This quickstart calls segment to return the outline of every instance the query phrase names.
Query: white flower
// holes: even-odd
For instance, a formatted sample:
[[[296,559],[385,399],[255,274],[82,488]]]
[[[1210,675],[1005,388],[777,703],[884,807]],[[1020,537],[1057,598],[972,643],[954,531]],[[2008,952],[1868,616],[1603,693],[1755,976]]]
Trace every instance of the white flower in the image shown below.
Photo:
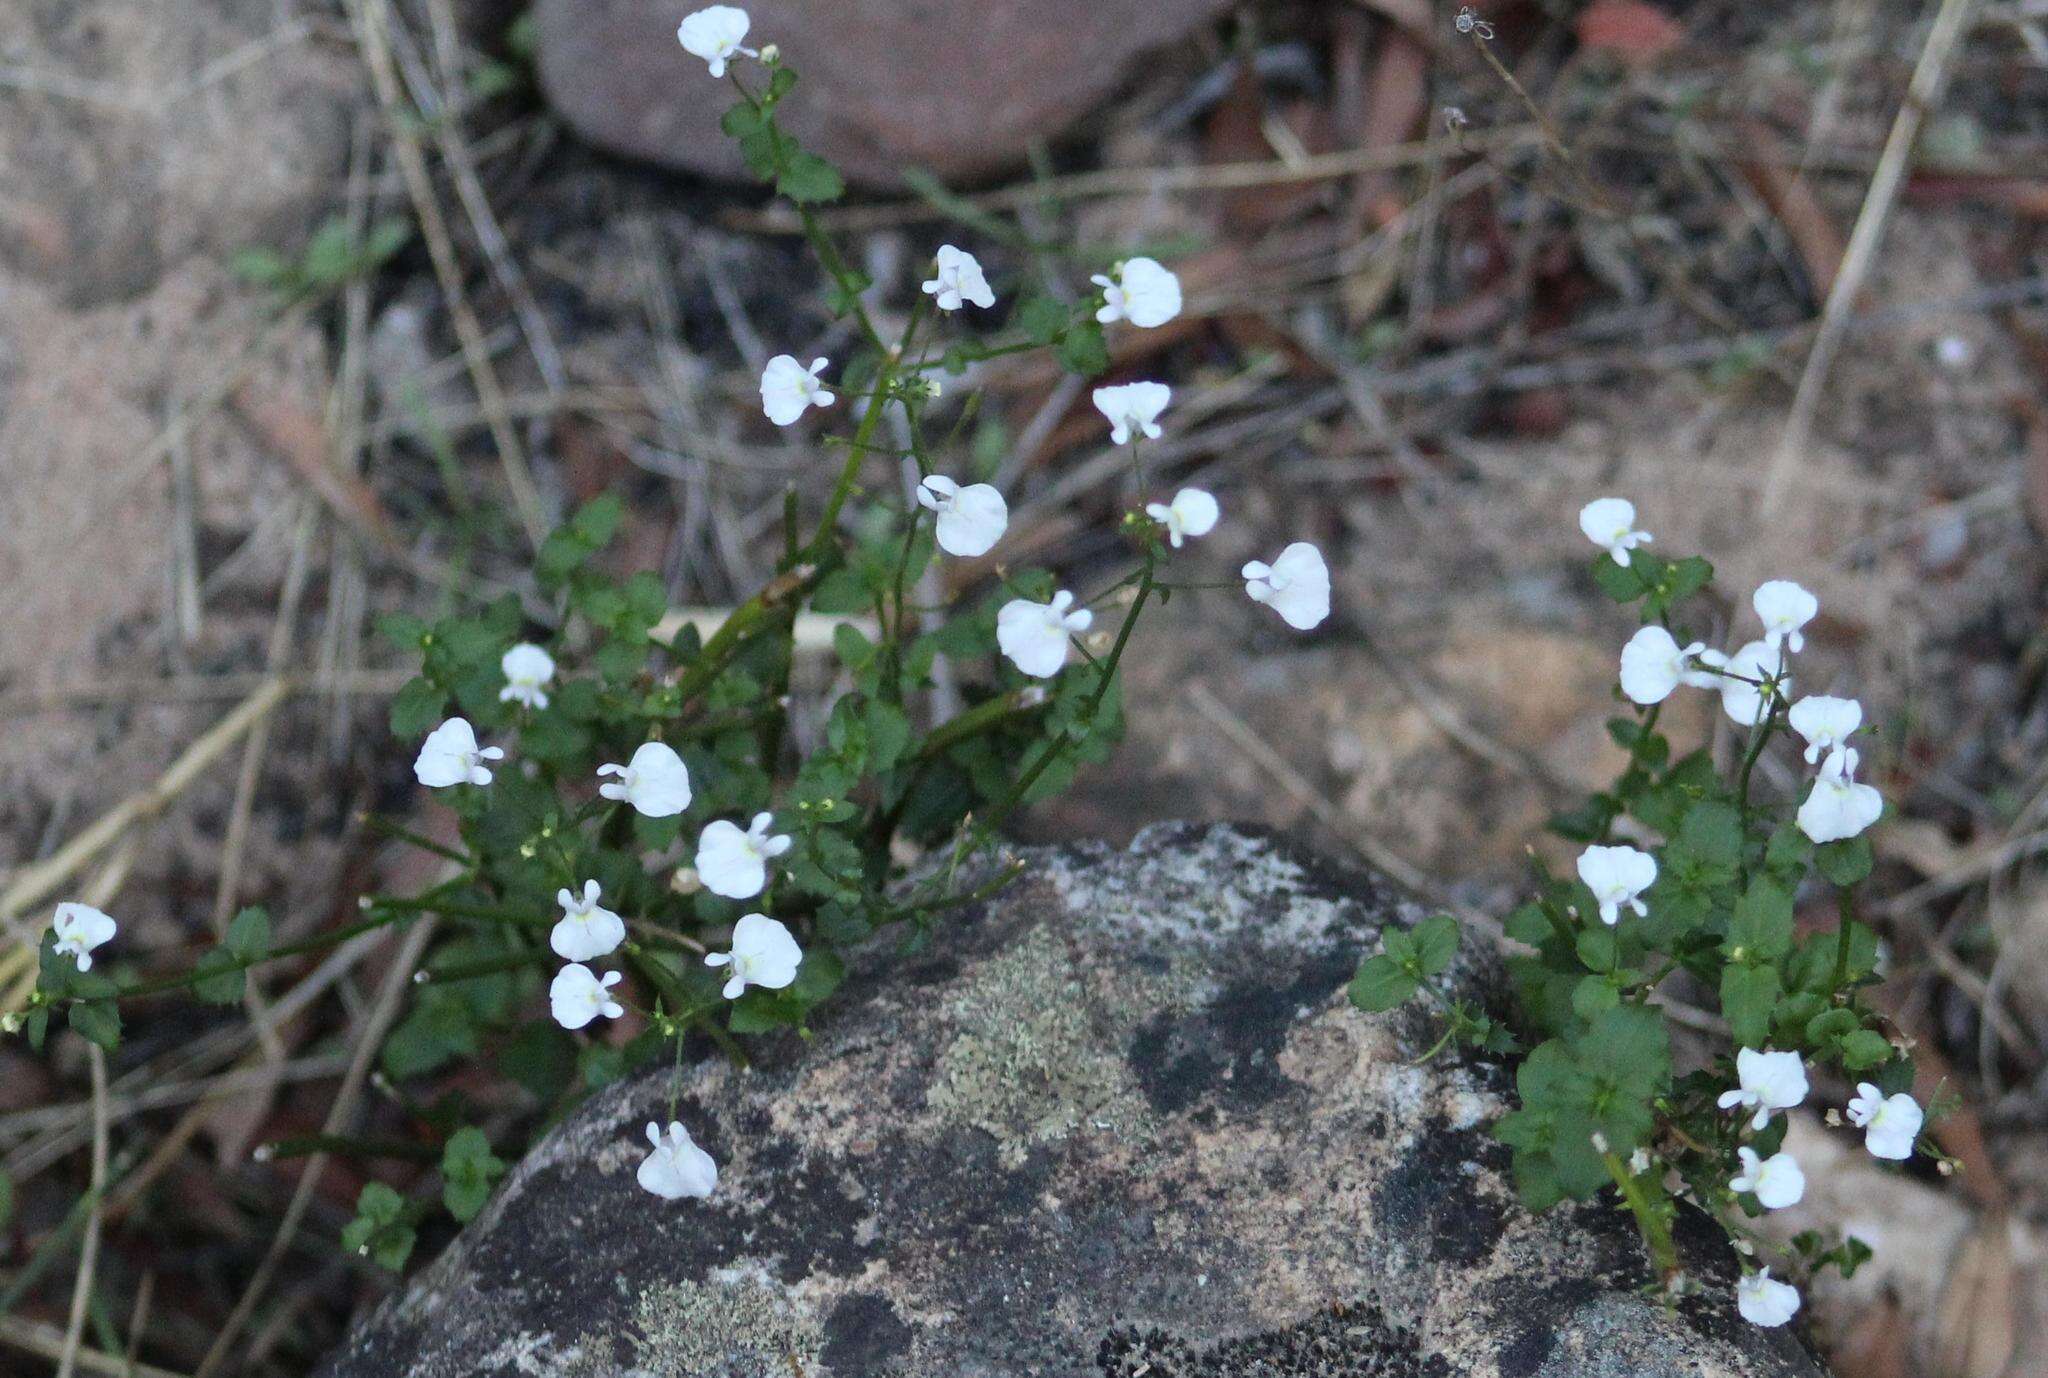
[[[764,812],[755,815],[746,831],[726,820],[714,821],[703,830],[696,849],[694,865],[702,884],[713,893],[730,898],[743,899],[759,895],[767,883],[767,861],[788,852],[793,842],[788,835],[771,835],[772,814]]]
[[[579,963],[572,963],[563,967],[551,983],[550,996],[553,1019],[563,1028],[573,1030],[581,1028],[600,1016],[613,1019],[623,1016],[624,1008],[610,997],[610,989],[622,980],[622,972],[607,972],[601,979],[589,968]]]
[[[1688,667],[1687,657],[1703,656],[1705,643],[1696,641],[1681,648],[1667,630],[1657,625],[1645,625],[1625,644],[1620,661],[1620,683],[1624,693],[1631,701],[1644,706],[1660,703],[1681,683],[1699,683],[1703,672]]]
[[[1902,1092],[1886,1097],[1875,1084],[1865,1082],[1858,1085],[1858,1095],[1847,1104],[1847,1117],[1852,1124],[1866,1129],[1866,1147],[1873,1156],[1889,1160],[1905,1160],[1911,1156],[1924,1121],[1924,1111],[1909,1094]]]
[[[706,966],[730,968],[722,994],[728,999],[737,999],[749,984],[769,989],[783,989],[793,982],[803,955],[798,943],[782,923],[759,913],[744,915],[735,926],[730,953],[708,953],[704,959]]]
[[[725,76],[728,60],[735,55],[757,56],[756,51],[740,46],[750,29],[750,17],[744,9],[727,5],[714,5],[692,13],[682,20],[677,35],[681,46],[693,56],[706,60],[713,79]]]
[[[1648,912],[1639,895],[1654,884],[1659,870],[1654,856],[1630,846],[1594,846],[1586,847],[1577,861],[1577,871],[1598,903],[1600,919],[1609,927],[1617,924],[1621,907],[1631,908],[1639,917]]]
[[[580,897],[568,888],[558,890],[558,901],[565,913],[550,932],[550,946],[554,952],[567,961],[581,963],[610,954],[624,941],[626,930],[621,916],[599,905],[601,886],[596,879],[585,881]]]
[[[1725,713],[1740,726],[1754,726],[1764,718],[1770,698],[1782,699],[1790,693],[1793,678],[1784,672],[1783,653],[1777,645],[1766,641],[1753,641],[1745,645],[1725,662],[1726,675],[1716,677]],[[1775,687],[1768,695],[1760,680],[1775,680]]]
[[[504,759],[504,750],[496,747],[479,749],[473,728],[465,718],[457,717],[446,720],[427,737],[415,761],[414,770],[418,782],[432,789],[467,783],[478,786],[489,785],[494,774],[483,762]]]
[[[1816,844],[1856,837],[1878,820],[1884,810],[1881,792],[1853,779],[1859,756],[1854,748],[1838,747],[1827,757],[1796,817],[1799,828]]]
[[[994,306],[995,298],[976,257],[949,244],[940,247],[936,255],[936,276],[922,284],[923,293],[933,295],[940,310],[957,311],[965,300],[985,309]]]
[[[1795,654],[1803,649],[1802,627],[1818,613],[1817,597],[1796,583],[1785,580],[1772,580],[1761,585],[1754,593],[1752,603],[1765,629],[1766,641],[1774,646],[1782,642]]]
[[[63,902],[56,906],[52,926],[55,937],[54,948],[58,953],[72,956],[80,973],[92,968],[91,952],[113,938],[117,930],[117,922],[102,910],[79,902]]]
[[[1094,405],[1110,422],[1112,443],[1118,445],[1129,443],[1134,430],[1148,438],[1157,439],[1163,434],[1157,419],[1171,400],[1171,388],[1153,381],[1095,388],[1092,395]]]
[[[1769,1328],[1787,1324],[1800,1309],[1801,1299],[1796,1287],[1770,1278],[1768,1267],[1753,1273],[1745,1274],[1735,1287],[1738,1310],[1744,1319],[1757,1326]]]
[[[501,669],[507,683],[498,696],[501,702],[515,701],[535,710],[542,710],[548,707],[550,699],[546,691],[556,672],[556,664],[547,651],[538,645],[523,642],[506,651],[501,659]]]
[[[1153,328],[1164,324],[1176,317],[1182,309],[1182,292],[1177,276],[1150,257],[1138,257],[1117,264],[1110,276],[1096,275],[1090,280],[1102,287],[1105,303],[1095,316],[1099,323],[1106,324],[1125,318],[1141,328]]]
[[[936,539],[940,548],[952,555],[971,558],[987,553],[1005,533],[1008,518],[1007,505],[999,490],[988,484],[959,485],[954,479],[932,474],[921,481],[916,491],[918,503],[936,513]]]
[[[1781,1151],[1764,1160],[1751,1148],[1744,1146],[1737,1149],[1742,1172],[1730,1180],[1730,1189],[1736,1192],[1753,1192],[1765,1209],[1781,1209],[1795,1204],[1802,1199],[1805,1186],[1804,1172],[1790,1153]]]
[[[1808,744],[1803,758],[1810,764],[1820,761],[1822,756],[1844,745],[1849,736],[1861,727],[1863,710],[1858,700],[1813,694],[1801,699],[1789,711],[1789,724]]]
[[[836,395],[821,384],[818,375],[828,366],[829,360],[822,357],[815,359],[807,371],[793,356],[782,354],[770,359],[759,382],[764,415],[777,426],[786,426],[798,420],[809,407],[829,407],[837,400]]]
[[[717,1167],[712,1158],[694,1142],[681,1122],[671,1121],[665,1137],[657,1123],[649,1121],[646,1132],[653,1149],[639,1166],[635,1178],[642,1189],[665,1200],[709,1197],[717,1185]]]
[[[1056,674],[1067,661],[1070,635],[1085,631],[1092,625],[1093,613],[1086,608],[1073,609],[1074,595],[1062,589],[1046,604],[1019,598],[1008,602],[998,611],[998,642],[1001,650],[1024,674],[1042,679]]]
[[[1737,1053],[1738,1088],[1723,1092],[1717,1103],[1721,1109],[1754,1107],[1756,1112],[1750,1124],[1754,1130],[1762,1131],[1772,1113],[1796,1107],[1803,1102],[1808,1092],[1807,1077],[1798,1053],[1744,1048]]]
[[[1651,543],[1654,538],[1650,533],[1634,529],[1636,511],[1631,502],[1620,498],[1609,497],[1594,500],[1581,509],[1579,521],[1582,532],[1596,545],[1606,549],[1617,564],[1626,568],[1631,562],[1630,551],[1639,545]]]
[[[1203,489],[1183,488],[1177,492],[1170,504],[1149,503],[1145,510],[1147,515],[1165,527],[1170,545],[1176,549],[1181,548],[1185,538],[1203,536],[1213,529],[1220,517],[1220,509],[1214,497]]]
[[[618,780],[600,784],[599,792],[604,798],[629,802],[638,812],[649,817],[667,817],[681,813],[690,804],[692,793],[686,765],[672,748],[661,742],[648,742],[637,748],[627,766],[609,763],[600,766],[596,774],[601,778],[616,775]]]
[[[1328,568],[1319,550],[1308,542],[1296,542],[1288,545],[1270,565],[1259,561],[1247,562],[1240,571],[1246,582],[1246,593],[1253,601],[1273,607],[1288,624],[1298,630],[1311,630],[1327,618],[1330,610],[1330,582]]]

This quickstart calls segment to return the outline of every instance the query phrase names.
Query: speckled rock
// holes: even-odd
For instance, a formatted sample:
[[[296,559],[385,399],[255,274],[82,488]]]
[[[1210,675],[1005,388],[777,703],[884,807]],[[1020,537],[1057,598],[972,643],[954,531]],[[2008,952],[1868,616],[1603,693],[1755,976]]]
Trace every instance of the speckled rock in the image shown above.
[[[667,1116],[667,1068],[597,1097],[542,1142],[445,1256],[367,1318],[324,1371],[330,1378],[457,1375],[1010,1378],[1016,1375],[1371,1375],[1375,1378],[1818,1378],[1823,1372],[1792,1333],[1748,1328],[1725,1300],[1734,1267],[1704,1226],[1681,1231],[1689,1265],[1717,1295],[1668,1312],[1637,1294],[1647,1277],[1627,1218],[1601,1206],[1531,1217],[1518,1208],[1486,1124],[1506,1106],[1503,1069],[1450,1056],[1415,1064],[1433,1031],[1420,1012],[1365,1017],[1346,1002],[1342,985],[1383,925],[1412,923],[1423,911],[1385,884],[1236,828],[1175,825],[1145,831],[1127,852],[1075,847],[1031,852],[1027,877],[909,959],[878,943],[809,1047],[787,1046],[750,1074],[714,1061],[684,1069],[679,1113],[723,1169],[710,1201],[663,1206],[634,1185],[646,1121]],[[1454,972],[1467,993],[1485,996],[1488,972]]]
[[[950,180],[982,177],[1022,164],[1033,141],[1053,139],[1116,90],[1134,60],[1184,37],[1230,9],[1230,0],[749,0],[750,44],[776,42],[803,83],[781,112],[790,131],[861,184],[894,189],[908,167],[922,167]],[[684,170],[730,177],[745,175],[736,150],[718,130],[718,118],[736,98],[728,84],[709,79],[704,64],[679,49],[677,23],[702,0],[539,0],[535,7],[541,80],[551,101],[581,134],[602,146]]]

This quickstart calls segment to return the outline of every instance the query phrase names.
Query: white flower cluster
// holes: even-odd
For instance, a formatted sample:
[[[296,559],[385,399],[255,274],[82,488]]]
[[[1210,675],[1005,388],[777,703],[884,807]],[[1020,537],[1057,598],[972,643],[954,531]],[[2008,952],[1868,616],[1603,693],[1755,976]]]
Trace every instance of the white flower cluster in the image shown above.
[[[1765,633],[1728,656],[1696,641],[1682,647],[1664,626],[1646,625],[1622,648],[1619,677],[1624,695],[1641,706],[1658,705],[1682,685],[1720,692],[1724,711],[1740,726],[1754,727],[1790,695],[1792,681],[1786,657],[1804,650],[1803,628],[1819,613],[1815,596],[1793,581],[1769,580],[1756,590],[1751,603]],[[1791,702],[1786,721],[1806,744],[1804,760],[1821,768],[1796,817],[1798,827],[1816,845],[1855,837],[1877,821],[1884,805],[1877,789],[1854,780],[1859,754],[1846,742],[1862,726],[1863,708],[1854,700],[1817,694]],[[1773,1115],[1805,1103],[1810,1085],[1798,1053],[1745,1047],[1736,1056],[1737,1085],[1718,1097],[1720,1109],[1752,1112],[1747,1128],[1761,1133]],[[1631,846],[1586,847],[1577,867],[1606,924],[1616,925],[1623,910],[1648,913],[1641,896],[1657,881],[1656,858]],[[1901,1160],[1911,1157],[1925,1114],[1910,1094],[1886,1095],[1873,1083],[1861,1083],[1845,1109],[1848,1122],[1866,1131],[1866,1150],[1880,1159]],[[1781,1150],[1766,1158],[1742,1145],[1728,1187],[1772,1211],[1801,1201],[1807,1180],[1795,1157]],[[1631,564],[1631,551],[1654,540],[1650,533],[1636,528],[1637,510],[1625,499],[1608,497],[1589,502],[1580,512],[1581,531],[1623,568]],[[1745,1273],[1735,1288],[1738,1311],[1751,1323],[1766,1327],[1784,1325],[1801,1309],[1800,1292],[1763,1268]]]
[[[618,1019],[627,1011],[611,992],[624,979],[621,971],[598,972],[587,964],[615,953],[627,940],[626,920],[604,905],[601,882],[587,878],[579,891],[564,887],[556,894],[563,913],[549,933],[550,949],[565,962],[548,988],[552,1016],[563,1029],[578,1030],[600,1019]],[[703,887],[728,898],[753,898],[767,889],[770,863],[791,849],[792,838],[771,832],[772,815],[763,811],[744,829],[729,820],[713,820],[699,833],[694,868]],[[670,745],[651,740],[637,748],[627,764],[602,764],[596,773],[598,795],[653,818],[673,817],[687,810],[693,797],[687,765]],[[793,983],[804,954],[786,925],[763,914],[750,912],[736,923],[729,951],[706,954],[706,966],[726,969],[725,998],[737,999],[749,985],[782,990]],[[495,774],[484,762],[504,760],[502,748],[480,748],[472,724],[460,716],[446,720],[428,736],[415,762],[415,778],[430,788],[489,785]],[[657,1124],[647,1127],[654,1147],[639,1171],[639,1183],[665,1199],[708,1195],[716,1184],[716,1168],[679,1123],[670,1123],[665,1135]],[[507,682],[499,697],[537,710],[546,708],[556,664],[542,647],[523,644],[506,652],[501,664]],[[64,905],[57,915],[58,946],[75,954],[81,970],[91,967],[90,950],[113,936],[113,920],[82,905]]]
[[[1046,603],[1017,597],[998,612],[998,648],[1025,674],[1039,679],[1054,676],[1068,663],[1072,637],[1090,629],[1094,614],[1063,589]],[[990,552],[1006,533],[1009,515],[1004,495],[989,483],[964,484],[943,474],[924,475],[914,493],[919,506],[934,514],[936,543],[944,553],[974,559]],[[1297,541],[1269,564],[1253,560],[1241,570],[1247,596],[1274,609],[1291,626],[1305,631],[1319,625],[1329,614],[1330,581],[1327,565],[1316,546]],[[1154,328],[1175,319],[1183,304],[1178,277],[1153,259],[1127,259],[1093,280],[1104,294],[1096,319],[1104,324],[1124,320],[1142,328]],[[793,424],[810,408],[831,406],[838,398],[821,379],[831,361],[819,357],[806,369],[790,354],[771,358],[759,382],[764,415],[777,426]],[[1109,424],[1111,442],[1120,446],[1163,436],[1160,420],[1173,395],[1165,383],[1142,381],[1094,389],[1093,403]],[[969,303],[987,309],[996,298],[976,257],[948,243],[935,255],[935,276],[921,285],[940,310],[954,311]],[[1221,515],[1215,496],[1199,488],[1182,488],[1169,503],[1149,502],[1144,509],[1174,549],[1213,530]]]
[[[1752,1132],[1761,1132],[1774,1114],[1803,1105],[1810,1090],[1806,1071],[1797,1052],[1742,1048],[1736,1058],[1738,1085],[1721,1094],[1717,1104],[1724,1110],[1753,1111],[1748,1126]],[[1861,1083],[1845,1109],[1849,1122],[1866,1131],[1865,1147],[1875,1157],[1899,1162],[1910,1157],[1924,1122],[1924,1112],[1911,1095],[1903,1092],[1885,1096],[1875,1084]],[[1762,1208],[1775,1211],[1802,1200],[1807,1179],[1793,1155],[1782,1150],[1765,1159],[1747,1145],[1737,1148],[1739,1171],[1728,1181],[1732,1192],[1752,1194]],[[1739,1314],[1754,1324],[1769,1327],[1786,1324],[1800,1308],[1800,1294],[1792,1285],[1771,1279],[1767,1268],[1745,1274],[1736,1287]]]
[[[1697,641],[1682,647],[1664,626],[1646,624],[1625,644],[1620,657],[1620,687],[1630,700],[1644,707],[1664,702],[1680,685],[1719,691],[1725,713],[1739,726],[1753,727],[1764,721],[1774,704],[1789,701],[1793,681],[1786,657],[1804,650],[1803,628],[1819,613],[1814,594],[1790,580],[1770,580],[1756,589],[1751,603],[1765,633],[1728,656]],[[1860,754],[1846,740],[1862,725],[1863,709],[1857,700],[1818,695],[1791,702],[1787,722],[1807,743],[1806,762],[1821,764],[1813,785],[1796,816],[1797,825],[1816,845],[1855,837],[1877,821],[1884,807],[1880,791],[1855,779]],[[1580,513],[1581,530],[1621,565],[1628,565],[1630,550],[1653,539],[1649,533],[1635,529],[1636,509],[1624,499],[1609,497],[1589,502]]]

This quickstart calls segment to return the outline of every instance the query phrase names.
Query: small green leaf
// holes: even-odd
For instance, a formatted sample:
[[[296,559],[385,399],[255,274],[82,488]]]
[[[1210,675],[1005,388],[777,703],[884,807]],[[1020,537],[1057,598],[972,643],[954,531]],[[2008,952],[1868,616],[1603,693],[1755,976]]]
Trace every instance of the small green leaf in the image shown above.
[[[447,698],[441,688],[425,677],[415,677],[403,686],[392,702],[389,714],[390,729],[395,738],[410,741],[422,738],[441,721]]]
[[[1757,877],[1736,904],[1724,948],[1732,958],[1753,963],[1776,961],[1791,950],[1794,934],[1794,910],[1792,895],[1768,877]]]
[[[1632,560],[1631,566],[1621,566],[1608,554],[1603,553],[1594,559],[1591,569],[1596,585],[1616,603],[1625,604],[1643,596],[1647,591],[1638,571],[1639,560]]]
[[[1072,325],[1060,339],[1057,352],[1061,364],[1069,371],[1087,377],[1096,376],[1108,371],[1109,359],[1102,327],[1091,320]]]
[[[828,162],[815,154],[799,149],[792,153],[777,181],[778,192],[797,204],[813,204],[838,200],[844,193],[844,183],[838,171]]]
[[[1428,977],[1440,974],[1449,968],[1455,958],[1460,940],[1460,928],[1457,920],[1449,914],[1438,914],[1426,918],[1414,926],[1412,932],[1416,958],[1422,975]]]
[[[1759,1046],[1767,1040],[1773,1010],[1780,992],[1780,978],[1777,969],[1771,966],[1755,967],[1732,963],[1723,969],[1720,993],[1722,1012],[1729,1022],[1733,1039],[1738,1045]]]
[[[1587,975],[1579,980],[1573,989],[1572,1000],[1573,1011],[1581,1018],[1590,1021],[1602,1013],[1619,1006],[1619,995],[1613,984],[1602,975]]]
[[[67,1012],[69,1027],[107,1052],[113,1052],[118,1048],[122,1023],[117,1003],[114,999],[78,1000],[69,1005]]]
[[[1873,851],[1866,835],[1823,844],[1815,850],[1815,859],[1819,870],[1831,883],[1844,888],[1857,884],[1869,875],[1874,865]]]
[[[1615,930],[1603,926],[1583,928],[1577,936],[1575,946],[1580,959],[1589,970],[1603,973],[1616,967],[1618,957]]]
[[[1893,1052],[1892,1044],[1881,1034],[1871,1029],[1856,1029],[1840,1041],[1839,1052],[1843,1066],[1847,1071],[1856,1072],[1879,1066],[1889,1060]]]
[[[444,1146],[441,1168],[444,1180],[443,1203],[456,1220],[466,1223],[482,1209],[497,1178],[503,1174],[507,1165],[492,1154],[488,1139],[480,1128],[465,1127],[452,1136]]]
[[[381,1266],[393,1272],[402,1269],[415,1243],[415,1232],[408,1220],[406,1202],[392,1188],[373,1181],[363,1188],[357,1203],[357,1215],[343,1230],[341,1241],[347,1251],[368,1256]]]
[[[1418,982],[1391,956],[1383,954],[1364,960],[1349,987],[1349,997],[1355,1006],[1368,1013],[1382,1013],[1403,1004],[1418,991]]]

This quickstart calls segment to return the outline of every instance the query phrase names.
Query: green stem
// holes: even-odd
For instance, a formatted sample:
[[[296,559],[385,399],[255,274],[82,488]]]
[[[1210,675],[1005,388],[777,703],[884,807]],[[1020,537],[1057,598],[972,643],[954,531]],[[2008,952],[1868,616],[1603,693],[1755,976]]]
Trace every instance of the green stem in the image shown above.
[[[475,863],[466,853],[422,835],[380,815],[366,813],[359,815],[360,820],[374,832],[454,862],[466,868],[472,868]]]
[[[1668,1201],[1660,1184],[1649,1184],[1647,1177],[1639,1177],[1629,1171],[1618,1155],[1611,1151],[1604,1151],[1602,1157],[1625,1202],[1634,1216],[1660,1279],[1668,1280],[1681,1270],[1672,1234]]]
[[[261,1157],[270,1160],[304,1157],[319,1153],[358,1158],[400,1159],[410,1161],[437,1163],[442,1159],[442,1149],[412,1140],[358,1138],[336,1134],[314,1134],[283,1139],[263,1146]]]
[[[1099,669],[1100,679],[1082,715],[1082,719],[1092,730],[1099,709],[1115,679],[1119,664],[1144,607],[1155,587],[1156,552],[1149,549],[1140,576],[1139,589],[1111,650]],[[1021,803],[1029,789],[1073,739],[1072,733],[1048,740],[1035,761],[1022,773],[1001,802],[980,823],[970,852],[977,851],[989,840]]]
[[[1835,993],[1839,993],[1847,982],[1848,968],[1851,952],[1851,936],[1857,913],[1853,888],[1843,886],[1838,892],[1838,925],[1836,953],[1832,987]]]

